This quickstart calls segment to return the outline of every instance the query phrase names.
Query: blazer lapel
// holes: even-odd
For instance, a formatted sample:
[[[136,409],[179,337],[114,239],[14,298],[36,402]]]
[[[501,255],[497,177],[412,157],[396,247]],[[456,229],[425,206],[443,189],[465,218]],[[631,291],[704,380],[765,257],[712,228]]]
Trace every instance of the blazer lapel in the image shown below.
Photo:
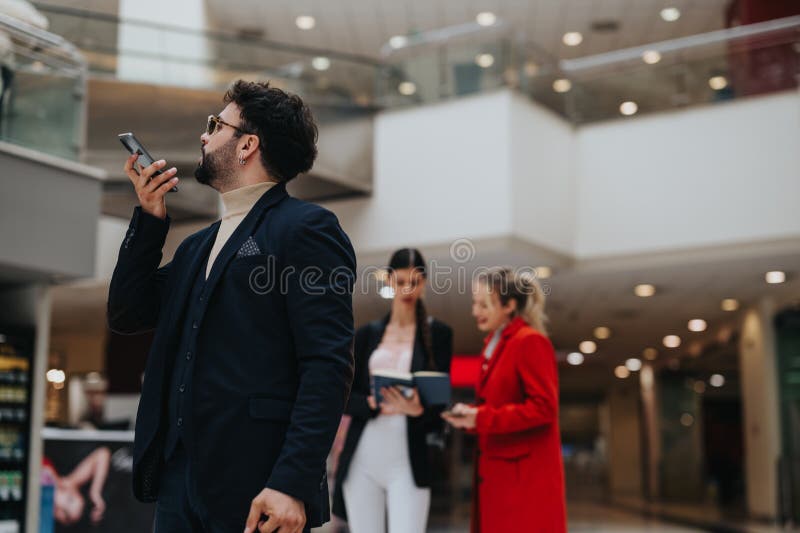
[[[183,317],[179,316],[177,321],[172,321],[171,317],[177,312],[181,315],[185,308],[185,303],[195,282],[198,271],[210,252],[218,232],[221,221],[217,221],[207,228],[193,249],[188,252],[187,263],[187,268],[184,274],[180,279],[175,295],[171,303],[173,311],[170,315],[169,323],[173,324],[182,323]]]
[[[206,294],[210,296],[226,267],[249,236],[253,234],[267,210],[276,204],[287,196],[286,188],[284,183],[279,183],[268,190],[263,194],[230,236],[216,258],[206,282]]]

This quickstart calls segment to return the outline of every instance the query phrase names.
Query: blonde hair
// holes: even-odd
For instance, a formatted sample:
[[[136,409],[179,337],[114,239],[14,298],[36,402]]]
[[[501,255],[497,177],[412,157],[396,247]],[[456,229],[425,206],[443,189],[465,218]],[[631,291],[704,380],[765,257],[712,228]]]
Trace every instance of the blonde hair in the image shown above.
[[[545,311],[546,294],[532,272],[526,271],[515,271],[508,267],[495,267],[483,273],[478,277],[478,281],[486,284],[490,292],[496,292],[502,305],[506,305],[512,300],[516,301],[516,314],[530,326],[547,336],[547,329],[546,325],[548,320]]]

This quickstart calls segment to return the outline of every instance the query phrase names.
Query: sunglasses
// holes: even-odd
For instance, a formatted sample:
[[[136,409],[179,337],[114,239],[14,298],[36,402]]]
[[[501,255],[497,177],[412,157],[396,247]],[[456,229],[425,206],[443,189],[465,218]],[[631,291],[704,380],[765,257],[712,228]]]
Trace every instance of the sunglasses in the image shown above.
[[[243,134],[248,134],[250,133],[236,126],[226,122],[218,116],[214,115],[209,115],[207,121],[206,132],[209,136],[214,134],[220,127],[220,125],[228,126]]]

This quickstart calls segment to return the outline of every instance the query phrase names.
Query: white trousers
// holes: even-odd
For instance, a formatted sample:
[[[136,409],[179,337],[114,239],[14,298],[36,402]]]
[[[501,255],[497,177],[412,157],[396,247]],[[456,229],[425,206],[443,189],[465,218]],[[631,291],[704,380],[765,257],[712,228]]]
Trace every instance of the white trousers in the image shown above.
[[[349,468],[347,478],[342,485],[348,520],[348,525],[351,533],[378,533],[385,532],[392,533],[425,533],[430,503],[430,488],[418,488],[414,483],[409,456],[406,429],[407,418],[402,415],[381,415],[367,423]]]

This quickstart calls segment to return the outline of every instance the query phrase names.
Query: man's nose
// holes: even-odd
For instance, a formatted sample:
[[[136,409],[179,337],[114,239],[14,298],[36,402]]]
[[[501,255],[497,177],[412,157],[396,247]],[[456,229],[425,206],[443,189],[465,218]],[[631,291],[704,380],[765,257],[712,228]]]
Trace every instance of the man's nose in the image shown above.
[[[203,145],[207,144],[208,140],[209,137],[207,132],[203,132],[200,137],[201,142]]]

